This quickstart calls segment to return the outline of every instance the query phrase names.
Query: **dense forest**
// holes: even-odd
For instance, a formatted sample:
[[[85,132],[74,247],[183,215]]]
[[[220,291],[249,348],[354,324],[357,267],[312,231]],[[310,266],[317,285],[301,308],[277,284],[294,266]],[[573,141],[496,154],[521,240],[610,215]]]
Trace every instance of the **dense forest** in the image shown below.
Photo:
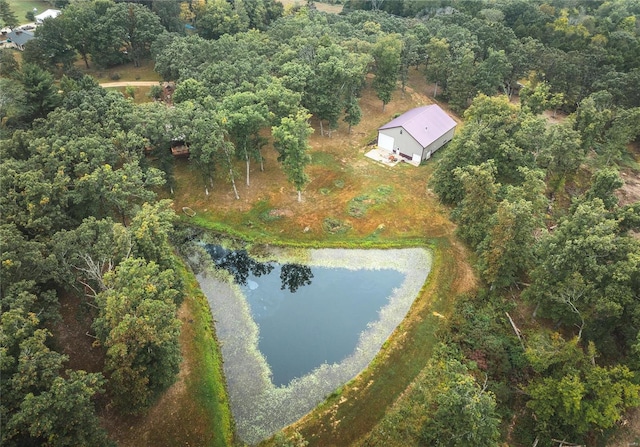
[[[341,122],[356,126],[363,118],[359,102],[364,88],[374,89],[383,110],[396,90],[405,91],[410,73],[419,72],[431,86],[428,94],[461,116],[463,123],[452,142],[435,157],[430,187],[450,211],[460,239],[470,248],[481,283],[476,292],[457,298],[453,321],[437,334],[440,344],[415,382],[362,443],[368,445],[424,444],[429,446],[554,445],[563,440],[576,445],[605,445],[622,425],[627,411],[640,403],[640,203],[620,200],[624,172],[639,172],[640,90],[640,0],[556,0],[436,1],[346,0],[341,14],[324,14],[309,4],[286,9],[275,0],[146,0],[134,2],[60,1],[61,16],[43,21],[19,57],[4,48],[0,55],[0,229],[1,233],[0,444],[8,446],[113,445],[98,420],[96,406],[115,408],[122,414],[142,414],[175,382],[180,364],[178,309],[185,295],[177,253],[185,232],[166,197],[177,187],[170,148],[175,141],[188,142],[195,183],[208,195],[211,188],[229,188],[238,199],[237,182],[250,183],[250,165],[263,163],[263,152],[273,146],[286,176],[301,200],[308,179],[310,119],[317,121],[321,135],[330,138]],[[101,86],[80,68],[137,65],[150,58],[162,79],[176,83],[169,102],[154,100],[141,105]],[[100,371],[72,370],[51,331],[60,318],[59,299],[74,295],[92,322],[88,335],[103,352]],[[24,21],[13,14],[6,0],[0,0],[2,25],[13,27]]]

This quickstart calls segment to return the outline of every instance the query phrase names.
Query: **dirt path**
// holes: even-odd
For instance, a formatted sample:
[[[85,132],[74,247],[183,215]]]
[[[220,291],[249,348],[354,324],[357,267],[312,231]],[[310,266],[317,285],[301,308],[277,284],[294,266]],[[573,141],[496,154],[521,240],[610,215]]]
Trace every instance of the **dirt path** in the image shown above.
[[[132,86],[139,87],[159,85],[162,83],[159,81],[121,81],[115,82],[101,83],[100,86],[104,88],[121,87]]]

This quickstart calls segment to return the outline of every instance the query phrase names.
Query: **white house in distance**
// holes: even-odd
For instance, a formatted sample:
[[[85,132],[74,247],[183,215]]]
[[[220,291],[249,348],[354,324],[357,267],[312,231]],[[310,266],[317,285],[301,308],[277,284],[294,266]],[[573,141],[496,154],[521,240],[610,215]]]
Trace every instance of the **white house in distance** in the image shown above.
[[[406,161],[418,166],[421,161],[429,159],[433,153],[453,138],[457,123],[443,110],[438,105],[432,104],[413,109],[394,119],[378,129],[378,147],[398,155]]]
[[[43,13],[36,15],[35,16],[35,20],[37,24],[42,24],[44,20],[50,18],[54,18],[61,14],[61,10],[52,9],[48,9],[43,12]]]

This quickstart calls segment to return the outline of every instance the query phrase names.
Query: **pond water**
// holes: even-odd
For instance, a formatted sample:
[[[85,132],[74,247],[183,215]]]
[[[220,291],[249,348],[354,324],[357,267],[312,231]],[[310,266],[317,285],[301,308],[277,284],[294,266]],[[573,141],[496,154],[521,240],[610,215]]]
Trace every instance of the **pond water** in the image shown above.
[[[369,323],[378,319],[378,313],[382,306],[388,302],[393,290],[402,284],[405,275],[395,269],[371,269],[350,270],[345,268],[309,266],[294,263],[284,264],[273,262],[262,263],[251,259],[245,251],[227,251],[218,246],[208,245],[207,249],[217,266],[225,269],[231,273],[243,292],[251,309],[251,314],[259,329],[260,336],[258,348],[271,368],[273,383],[277,386],[287,385],[292,379],[303,376],[324,363],[339,363],[353,352],[361,335]]]
[[[202,251],[191,260],[195,268],[200,268],[197,278],[210,306],[224,361],[223,365],[230,405],[239,439],[248,444],[257,443],[304,416],[339,387],[356,377],[374,358],[390,335],[406,315],[427,279],[431,266],[431,252],[423,248],[376,250],[316,249],[308,250],[291,250],[272,248],[260,257],[275,262],[257,262],[242,251],[226,252],[219,248],[209,247],[209,253]],[[216,259],[217,267],[210,261]]]

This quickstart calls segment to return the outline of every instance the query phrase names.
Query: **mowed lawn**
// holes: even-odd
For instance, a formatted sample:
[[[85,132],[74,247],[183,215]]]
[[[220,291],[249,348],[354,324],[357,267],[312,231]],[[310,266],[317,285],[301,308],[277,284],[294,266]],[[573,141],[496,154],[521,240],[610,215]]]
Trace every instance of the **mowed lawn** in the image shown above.
[[[33,22],[26,19],[27,12],[36,10],[35,15],[39,14],[43,12],[48,9],[55,9],[53,5],[47,1],[37,0],[7,0],[9,5],[11,9],[14,13],[20,24],[23,24]]]

